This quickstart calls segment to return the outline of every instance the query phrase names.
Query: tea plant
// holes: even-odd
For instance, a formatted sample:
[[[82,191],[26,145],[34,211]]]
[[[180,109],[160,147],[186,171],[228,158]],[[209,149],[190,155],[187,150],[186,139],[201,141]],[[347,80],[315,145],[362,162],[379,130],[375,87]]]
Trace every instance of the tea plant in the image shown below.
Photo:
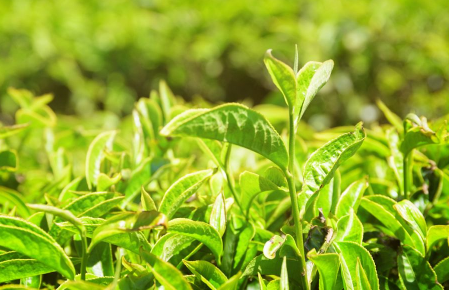
[[[299,70],[297,54],[293,68],[278,60],[268,51],[264,61],[273,82],[285,98],[287,109],[263,106],[252,109],[240,104],[225,104],[213,107],[202,100],[200,109],[184,103],[161,81],[159,90],[136,102],[131,116],[120,121],[108,114],[96,115],[103,130],[91,120],[55,115],[48,105],[53,96],[34,97],[29,91],[10,89],[9,94],[20,107],[15,116],[16,125],[0,127],[0,283],[16,285],[0,287],[76,289],[255,289],[442,289],[449,279],[448,215],[449,181],[449,152],[447,122],[441,119],[432,123],[411,113],[403,121],[379,101],[378,105],[391,125],[375,126],[366,130],[361,123],[352,128],[337,128],[316,134],[300,120],[309,104],[331,75],[333,61],[308,62]]]

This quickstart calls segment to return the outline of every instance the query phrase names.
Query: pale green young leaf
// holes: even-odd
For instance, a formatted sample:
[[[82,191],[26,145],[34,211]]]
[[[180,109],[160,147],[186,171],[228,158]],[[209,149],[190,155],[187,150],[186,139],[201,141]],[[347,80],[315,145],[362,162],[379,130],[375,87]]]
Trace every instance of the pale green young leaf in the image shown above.
[[[205,284],[212,289],[218,288],[222,285],[227,282],[228,279],[226,277],[218,268],[211,263],[206,261],[189,261],[183,260],[183,262],[187,268]]]
[[[281,288],[281,282],[279,278],[272,280],[267,284],[267,290],[280,290]]]
[[[3,139],[8,137],[19,133],[23,130],[29,126],[29,124],[20,124],[9,126],[4,126],[0,124],[0,139]]]
[[[111,186],[116,184],[120,181],[122,177],[120,173],[117,173],[110,177],[107,175],[103,173],[101,173],[98,175],[97,186],[97,190],[100,191],[104,191],[108,190]]]
[[[0,254],[0,283],[33,276],[38,275],[49,273],[55,271],[54,268],[36,260],[37,259],[32,259],[17,252],[8,252]]]
[[[214,170],[208,169],[189,174],[181,178],[171,185],[165,193],[163,198],[159,207],[159,211],[163,213],[170,219],[183,204],[190,197],[214,174]]]
[[[17,211],[21,216],[25,218],[29,217],[31,213],[30,212],[25,203],[22,197],[19,193],[12,189],[6,187],[0,186],[0,201],[3,202],[7,201],[14,205],[17,209]]]
[[[427,226],[424,217],[417,207],[413,203],[408,200],[402,200],[393,206],[400,215],[412,228],[414,230],[418,231],[418,232],[424,240],[427,233]]]
[[[157,210],[157,208],[153,200],[150,195],[145,189],[142,185],[141,190],[141,202],[143,210],[148,211]]]
[[[233,276],[229,278],[226,282],[219,287],[218,290],[238,290],[239,284],[239,280],[241,276],[241,273],[238,273]]]
[[[418,126],[419,127],[414,127],[409,130],[405,133],[404,139],[401,144],[400,149],[406,157],[412,150],[421,146],[433,144],[438,144],[440,141],[437,136],[436,133],[426,127]]]
[[[356,273],[356,277],[357,285],[358,289],[363,290],[370,290],[372,289],[368,278],[366,273],[360,261],[360,259],[357,259]]]
[[[334,241],[336,242],[347,241],[354,242],[360,245],[362,244],[363,234],[363,226],[361,222],[353,210],[350,210],[349,214],[342,217],[338,220],[337,225],[337,231],[336,236]]]
[[[36,260],[56,270],[69,279],[73,279],[75,275],[75,270],[72,263],[59,244],[49,235],[41,229],[33,224],[21,219],[5,216],[0,216],[0,230],[2,237],[0,240],[0,246],[18,252]]]
[[[100,203],[108,200],[114,197],[114,193],[110,192],[93,192],[91,193],[87,193],[71,201],[70,203],[63,207],[63,209],[69,211],[78,217],[83,216],[83,212],[84,213]],[[95,217],[94,215],[90,217]]]
[[[292,111],[297,113],[300,105],[299,101],[296,94],[296,81],[295,74],[291,67],[290,67],[281,61],[273,57],[270,49],[266,53],[264,58],[264,62],[270,75],[273,82],[283,95],[286,103]]]
[[[161,80],[159,83],[159,95],[160,97],[162,110],[165,122],[168,122],[171,110],[174,104],[174,96],[172,92],[165,81]]]
[[[112,197],[111,199],[102,201],[78,215],[79,217],[86,216],[95,218],[104,216],[104,215],[108,213],[115,208],[118,208],[119,206],[122,202],[124,198],[123,196]]]
[[[175,233],[187,236],[194,238],[202,243],[211,250],[218,261],[223,253],[223,246],[221,238],[217,230],[208,224],[203,222],[191,220],[187,219],[180,218],[172,220],[168,223],[168,232]]]
[[[172,233],[168,233],[158,240],[152,249],[151,253],[159,257],[163,260],[169,262],[174,265],[177,265],[182,262],[182,259],[192,251],[197,245],[195,238],[179,234]]]
[[[438,283],[436,274],[426,259],[416,250],[409,246],[406,245],[402,247],[402,251],[398,254],[397,259],[399,275],[401,281],[406,288],[407,289],[430,289],[434,290],[439,289],[443,289],[443,287]]]
[[[303,190],[308,197],[319,190],[331,180],[335,171],[339,166],[342,163],[354,155],[365,139],[365,133],[362,125],[360,122],[356,127],[355,131],[342,135],[335,139],[330,141],[313,153],[307,161],[304,167],[304,179]]]
[[[307,90],[304,95],[303,91],[298,92],[304,96],[304,100],[301,104],[301,107],[299,115],[299,119],[301,119],[306,110],[313,99],[319,90],[326,84],[330,77],[334,64],[333,60],[327,60],[320,65],[314,72],[313,76],[310,81],[309,85],[307,86]],[[301,80],[301,83],[307,83],[307,78],[310,78],[310,75],[308,75],[310,68],[314,68],[315,64],[307,65],[305,71],[300,70],[298,73],[298,82],[304,72],[305,75],[303,80]]]
[[[439,283],[443,283],[449,280],[449,256],[438,263],[434,268],[435,274],[436,272],[437,278]]]
[[[189,110],[179,115],[172,120],[161,130],[161,134],[165,136],[186,136],[217,140],[231,143],[248,149],[260,154],[269,159],[283,169],[286,169],[288,165],[288,154],[284,143],[279,135],[270,123],[260,114],[242,105],[236,104],[226,104],[210,109],[199,109]]]
[[[181,272],[175,267],[169,263],[164,261],[155,255],[145,251],[141,250],[141,256],[145,261],[150,268],[152,273],[156,279],[165,289],[170,290],[190,290],[192,289],[188,282],[184,278]]]
[[[89,189],[91,189],[97,185],[97,180],[100,173],[100,168],[102,160],[104,155],[103,151],[106,149],[110,149],[112,145],[113,140],[116,133],[115,131],[106,132],[102,133],[95,138],[90,145],[86,157],[86,165],[85,169],[86,173],[86,179]]]
[[[269,259],[273,259],[276,257],[276,253],[281,247],[284,242],[284,239],[281,237],[277,235],[274,235],[270,240],[266,242],[263,249],[263,253],[265,257]]]
[[[267,290],[267,287],[261,275],[260,274],[259,272],[258,274],[258,279],[260,290]]]
[[[240,186],[242,192],[241,197],[241,204],[243,209],[248,212],[252,203],[254,199],[258,194],[262,192],[275,190],[279,190],[278,186],[268,179],[263,177],[259,175],[248,171],[244,171],[244,172],[240,174],[239,180]]]
[[[394,127],[398,132],[402,134],[404,129],[403,124],[403,123],[400,117],[393,112],[379,99],[378,100],[377,98],[376,103],[379,108],[383,113],[385,117]]]
[[[289,288],[289,276],[287,268],[287,258],[285,257],[283,257],[282,268],[281,266],[280,283],[280,289],[283,290],[288,290]]]
[[[379,282],[376,270],[376,267],[372,258],[368,251],[364,248],[356,243],[350,242],[340,242],[336,243],[340,257],[340,261],[342,269],[343,280],[345,285],[345,289],[360,289],[362,286],[357,284],[357,273],[356,273],[358,261],[360,261],[361,265],[365,272],[370,285],[371,289],[375,290],[379,290]]]
[[[223,235],[226,229],[226,223],[227,219],[226,210],[226,203],[224,199],[224,195],[220,192],[217,196],[215,201],[212,207],[212,210],[210,216],[209,223],[212,227],[216,229],[220,236],[224,236]]]
[[[426,237],[426,245],[427,251],[430,251],[437,242],[441,240],[445,240],[448,241],[449,237],[449,226],[447,225],[435,225],[430,227],[429,226]]]
[[[7,150],[3,151],[0,151],[0,172],[2,171],[11,172],[15,172],[18,168],[18,158],[17,154],[15,150]]]
[[[335,253],[317,254],[315,248],[306,255],[314,264],[317,268],[319,273],[319,290],[333,290],[336,283],[340,265],[339,255]]]
[[[360,203],[363,195],[365,191],[368,186],[368,182],[366,178],[360,180],[356,181],[350,185],[348,187],[342,194],[337,204],[335,213],[337,217],[341,217],[347,215],[352,208],[356,213]]]

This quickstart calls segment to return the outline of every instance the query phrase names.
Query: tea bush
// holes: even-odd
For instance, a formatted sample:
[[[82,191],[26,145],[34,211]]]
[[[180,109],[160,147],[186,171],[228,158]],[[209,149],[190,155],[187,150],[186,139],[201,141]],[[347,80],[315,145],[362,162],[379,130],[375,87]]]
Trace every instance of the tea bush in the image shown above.
[[[262,105],[251,108],[233,102],[214,106],[203,100],[188,104],[173,94],[165,82],[147,98],[141,98],[135,104],[131,115],[120,120],[107,113],[99,113],[89,118],[56,115],[48,105],[52,95],[36,96],[25,90],[9,89],[9,95],[20,107],[15,114],[16,125],[0,126],[0,283],[9,284],[0,288],[97,289],[360,289],[443,289],[449,279],[449,213],[449,165],[448,124],[443,118],[430,122],[411,113],[402,119],[393,113],[379,100],[378,105],[390,125],[340,127],[316,133],[300,119],[319,90],[330,79],[334,61],[308,62],[299,70],[297,55],[293,69],[267,51],[264,61],[273,82],[282,94],[288,107]]]

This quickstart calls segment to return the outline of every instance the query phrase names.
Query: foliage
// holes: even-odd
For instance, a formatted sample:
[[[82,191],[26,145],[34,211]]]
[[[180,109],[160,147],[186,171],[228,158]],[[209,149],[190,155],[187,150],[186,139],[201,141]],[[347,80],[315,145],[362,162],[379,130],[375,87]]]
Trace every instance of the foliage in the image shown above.
[[[48,105],[51,96],[36,97],[26,90],[9,89],[9,94],[19,107],[15,125],[1,127],[0,134],[0,282],[34,288],[81,289],[221,289],[441,289],[448,286],[449,190],[449,162],[448,125],[444,120],[428,121],[411,113],[403,121],[379,101],[379,107],[392,124],[365,128],[362,123],[316,133],[300,119],[318,91],[330,78],[333,61],[307,63],[304,68],[291,68],[267,53],[265,63],[271,77],[284,96],[288,109],[270,107],[283,113],[274,117],[266,107],[249,108],[243,105],[230,103],[199,109],[196,103],[185,104],[162,83],[159,91],[136,102],[132,114],[119,122],[105,115],[97,123],[55,114]]]

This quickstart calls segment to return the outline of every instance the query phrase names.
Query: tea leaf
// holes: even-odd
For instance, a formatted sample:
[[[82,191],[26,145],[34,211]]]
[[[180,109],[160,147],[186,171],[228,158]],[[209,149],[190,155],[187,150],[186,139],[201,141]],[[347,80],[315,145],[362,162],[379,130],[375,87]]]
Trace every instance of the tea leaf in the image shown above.
[[[366,179],[362,179],[351,184],[342,194],[337,204],[336,209],[336,213],[335,211],[336,216],[341,217],[347,215],[352,208],[356,213],[360,203],[363,195],[365,191],[368,186],[368,183]]]
[[[36,260],[20,254],[16,252],[7,252],[0,255],[0,283],[28,277],[38,275],[49,273],[55,270],[53,267],[46,265]]]
[[[184,278],[181,272],[172,265],[164,261],[153,254],[142,250],[140,254],[150,268],[156,279],[165,289],[174,290],[185,290],[192,289],[191,287]]]
[[[335,239],[338,242],[343,241],[347,241],[354,242],[362,246],[363,232],[363,226],[359,219],[352,209],[349,214],[339,219],[337,223],[337,233]]]
[[[97,180],[100,173],[100,168],[103,157],[103,151],[107,148],[111,148],[113,140],[116,133],[114,130],[110,132],[106,132],[102,133],[95,138],[90,145],[87,153],[86,160],[86,165],[85,169],[86,173],[86,179],[89,189],[91,189],[97,185]]]
[[[262,155],[272,161],[282,169],[286,169],[288,165],[288,156],[286,148],[280,136],[268,121],[260,114],[242,105],[236,104],[226,104],[210,109],[195,109],[186,111],[173,119],[161,130],[161,134],[165,136],[184,136],[204,138],[227,142],[246,148]]]
[[[437,264],[434,268],[435,274],[436,272],[437,278],[439,283],[443,283],[449,280],[449,257],[447,258],[446,258]]]
[[[228,279],[226,277],[219,269],[212,264],[206,261],[189,261],[183,260],[183,262],[187,268],[205,284],[212,289],[218,288],[222,285],[227,282]]]
[[[342,163],[351,157],[358,150],[365,138],[365,133],[361,123],[356,126],[356,131],[345,134],[329,142],[314,152],[307,161],[304,167],[304,182],[303,189],[306,195],[310,196],[319,190],[331,180],[335,171],[339,166]]]
[[[17,153],[13,150],[6,150],[4,151],[0,151],[0,171],[13,172],[15,172],[18,168],[18,160]]]
[[[192,173],[187,175],[178,180],[170,186],[170,188],[166,191],[159,207],[159,211],[163,213],[170,219],[188,198],[194,194],[214,173],[214,170],[210,169]]]
[[[339,255],[335,253],[317,254],[315,248],[306,255],[314,264],[317,268],[319,273],[319,290],[330,290],[334,289],[336,282],[340,266],[340,262]]]
[[[176,233],[194,238],[202,243],[208,247],[215,256],[218,261],[223,253],[223,246],[221,238],[218,232],[211,226],[203,222],[195,221],[187,219],[179,218],[170,221],[168,225],[168,232]]]
[[[429,252],[437,242],[443,239],[448,241],[449,244],[449,226],[445,225],[437,225],[429,227],[426,237],[426,247]]]
[[[75,270],[73,264],[60,246],[56,242],[53,238],[41,229],[34,225],[22,219],[5,216],[0,216],[0,230],[2,234],[2,238],[0,240],[0,246],[16,251],[36,260],[54,269],[70,279],[73,279],[75,275]]]
[[[226,229],[226,220],[227,222],[226,213],[226,203],[224,199],[224,195],[220,193],[219,193],[213,205],[211,213],[210,218],[209,224],[214,228],[215,228],[221,237],[222,237]]]
[[[17,207],[17,210],[21,216],[25,218],[29,217],[31,213],[30,212],[22,198],[19,193],[11,189],[1,186],[0,187],[0,200],[5,200],[13,204]]]

